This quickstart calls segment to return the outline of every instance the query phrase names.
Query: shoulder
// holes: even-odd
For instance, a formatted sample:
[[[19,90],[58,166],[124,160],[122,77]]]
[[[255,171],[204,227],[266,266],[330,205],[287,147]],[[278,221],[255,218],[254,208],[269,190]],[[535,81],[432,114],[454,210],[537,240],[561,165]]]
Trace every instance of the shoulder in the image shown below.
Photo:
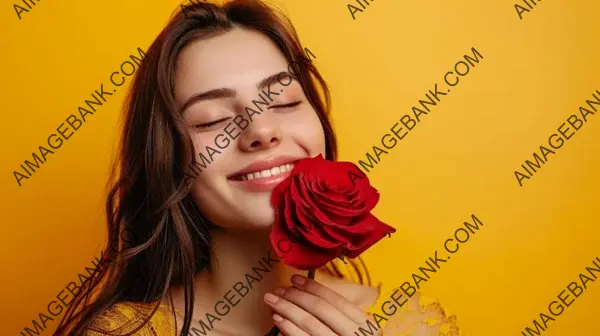
[[[156,304],[149,304],[129,302],[122,302],[114,305],[107,309],[94,319],[90,327],[84,334],[84,336],[129,335],[133,331],[140,328],[130,336],[170,336],[175,334],[175,325],[172,310],[165,305],[161,305],[151,317],[147,323],[143,323],[151,314]]]

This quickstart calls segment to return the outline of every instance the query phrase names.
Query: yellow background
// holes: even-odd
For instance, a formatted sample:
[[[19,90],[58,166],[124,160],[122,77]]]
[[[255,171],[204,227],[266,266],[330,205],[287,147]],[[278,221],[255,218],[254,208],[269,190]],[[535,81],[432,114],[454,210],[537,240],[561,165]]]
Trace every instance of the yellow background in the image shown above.
[[[599,2],[582,0],[545,0],[520,20],[510,0],[403,1],[377,0],[353,21],[344,1],[280,0],[299,31],[303,43],[317,56],[316,63],[332,88],[334,125],[340,140],[341,160],[356,162],[380,142],[382,135],[428,91],[474,46],[484,57],[439,104],[368,175],[383,196],[375,214],[398,229],[393,238],[382,241],[365,255],[374,279],[384,281],[384,297],[413,274],[472,213],[485,224],[422,288],[425,294],[439,298],[448,311],[458,316],[461,329],[470,336],[517,335],[541,312],[548,314],[546,306],[600,254],[599,246],[600,120],[596,113],[535,175],[520,188],[513,173],[572,114],[600,87]],[[116,125],[125,91],[122,87],[38,170],[20,189],[11,174],[86,99],[131,55],[137,55],[136,48],[146,49],[178,5],[178,1],[99,1],[43,0],[20,20],[8,2],[0,6],[2,79],[0,107],[2,123],[0,261],[0,334],[17,336],[57,294],[98,255],[105,236],[103,214],[104,186],[118,131]],[[596,331],[600,285],[596,281],[555,321],[543,335],[594,335]]]

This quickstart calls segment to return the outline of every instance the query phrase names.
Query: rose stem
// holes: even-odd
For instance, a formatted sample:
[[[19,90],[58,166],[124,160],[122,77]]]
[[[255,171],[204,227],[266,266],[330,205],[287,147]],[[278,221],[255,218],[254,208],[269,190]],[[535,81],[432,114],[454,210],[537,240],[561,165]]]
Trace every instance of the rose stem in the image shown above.
[[[264,336],[277,336],[279,332],[279,330],[277,326],[275,326]],[[308,271],[307,278],[311,279],[315,279],[316,269],[311,269]]]

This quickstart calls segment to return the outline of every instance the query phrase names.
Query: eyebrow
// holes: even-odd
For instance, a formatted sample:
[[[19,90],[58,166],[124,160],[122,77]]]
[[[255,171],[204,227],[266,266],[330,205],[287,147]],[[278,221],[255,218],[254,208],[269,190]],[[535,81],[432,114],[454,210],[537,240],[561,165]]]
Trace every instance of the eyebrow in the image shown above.
[[[227,98],[231,98],[236,96],[236,90],[231,88],[219,88],[193,94],[190,98],[188,98],[179,110],[180,113],[184,113],[189,107],[197,103],[202,101],[220,99]],[[269,76],[259,81],[256,87],[260,90],[264,89],[270,85],[275,83],[282,79],[287,80],[297,81],[296,77],[291,75],[286,72],[280,72]]]

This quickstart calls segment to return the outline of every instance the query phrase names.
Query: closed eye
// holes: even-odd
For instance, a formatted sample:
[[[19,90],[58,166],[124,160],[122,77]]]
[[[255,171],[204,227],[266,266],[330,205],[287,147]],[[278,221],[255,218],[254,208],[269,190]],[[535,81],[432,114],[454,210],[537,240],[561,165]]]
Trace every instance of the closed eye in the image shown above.
[[[301,101],[295,101],[297,102],[287,103],[289,104],[275,105],[271,106],[267,109],[275,108],[276,109],[281,109],[292,108],[297,106],[301,104]]]
[[[213,126],[222,122],[230,119],[230,117],[226,117],[212,122],[200,124],[194,125],[195,128],[202,128],[200,129],[207,128]]]

